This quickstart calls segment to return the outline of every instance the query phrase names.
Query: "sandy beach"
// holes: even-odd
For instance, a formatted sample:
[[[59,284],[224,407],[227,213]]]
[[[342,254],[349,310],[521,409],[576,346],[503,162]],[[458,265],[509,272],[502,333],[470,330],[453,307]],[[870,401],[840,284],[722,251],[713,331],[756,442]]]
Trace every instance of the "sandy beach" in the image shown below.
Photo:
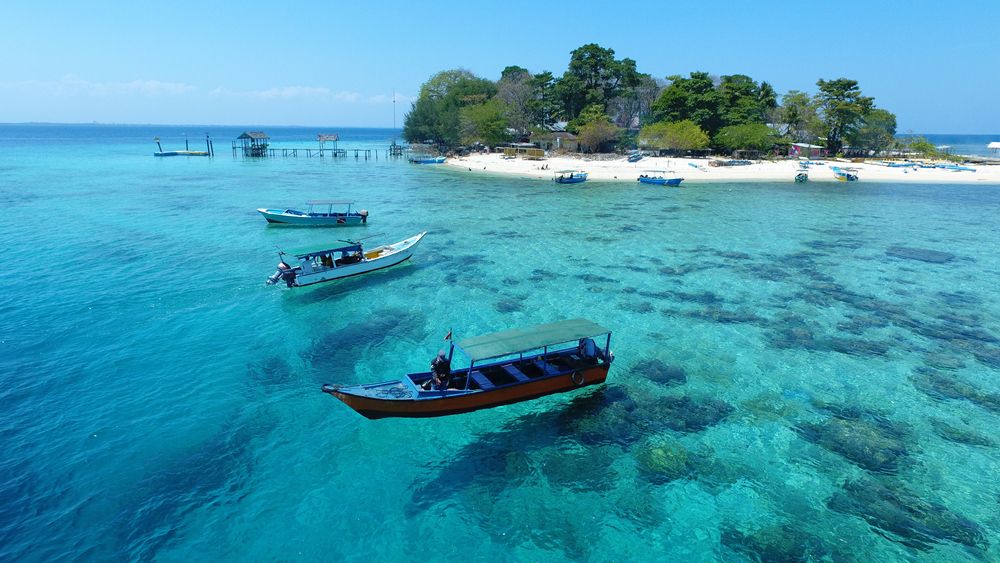
[[[590,180],[635,182],[640,174],[649,174],[651,170],[664,171],[658,175],[684,178],[684,184],[728,182],[792,182],[799,169],[798,161],[756,161],[746,166],[709,166],[709,159],[697,159],[646,157],[635,163],[628,162],[624,156],[611,160],[601,160],[561,155],[540,160],[503,159],[501,154],[493,153],[449,158],[445,164],[472,172],[499,173],[551,180],[554,171],[572,169],[588,172]],[[873,163],[857,163],[824,159],[823,164],[809,166],[809,182],[838,182],[831,167],[850,169],[859,177],[859,182],[899,182],[967,184],[976,183],[1000,184],[1000,165],[972,165],[973,171],[955,171],[942,169],[890,167]]]

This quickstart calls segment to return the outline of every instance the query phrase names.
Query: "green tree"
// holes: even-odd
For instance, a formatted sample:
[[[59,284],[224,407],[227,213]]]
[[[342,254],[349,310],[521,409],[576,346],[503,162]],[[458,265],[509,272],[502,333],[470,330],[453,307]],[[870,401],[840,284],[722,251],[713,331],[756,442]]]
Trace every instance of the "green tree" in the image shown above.
[[[826,145],[831,153],[840,152],[845,138],[853,132],[860,124],[864,115],[873,107],[873,98],[863,96],[856,80],[851,80],[844,77],[828,81],[821,79],[817,81],[819,91],[814,98],[825,126],[826,140]]]
[[[509,123],[507,118],[508,106],[498,98],[494,98],[484,103],[463,107],[460,111],[461,142],[468,144],[479,142],[491,146],[509,141],[510,137],[508,130]]]
[[[896,116],[887,110],[877,108],[873,108],[864,115],[859,126],[848,134],[846,138],[849,144],[853,147],[879,152],[889,149],[895,144],[896,122]]]
[[[497,85],[498,90],[496,97],[503,101],[509,126],[520,133],[527,133],[535,122],[534,105],[537,95],[533,82],[533,76],[525,69],[518,66],[509,66],[501,73],[501,78]]]
[[[641,77],[636,68],[636,62],[628,58],[617,60],[613,49],[607,49],[591,42],[572,51],[569,68],[555,85],[556,92],[562,103],[564,116],[568,119],[575,119],[585,107],[599,103],[605,111],[608,101],[618,95],[622,89],[638,86]]]
[[[660,122],[644,126],[639,133],[639,145],[660,149],[689,150],[702,149],[709,146],[709,137],[698,125],[688,119],[677,122]]]
[[[776,106],[775,94],[770,85],[766,83],[759,84],[747,75],[732,75],[721,77],[718,90],[720,100],[719,109],[721,122],[727,125],[734,125],[748,123],[764,123],[767,110]]]
[[[581,144],[590,152],[599,152],[606,144],[618,138],[622,130],[616,126],[605,116],[605,117],[588,122],[579,127],[578,138]]]
[[[495,95],[497,91],[496,85],[491,81],[477,77],[467,70],[458,69],[439,72],[422,85],[419,97],[405,117],[403,131],[403,137],[409,142],[422,142],[426,140],[447,147],[453,147],[459,144],[461,136],[459,116],[461,108],[471,105],[482,104]]]
[[[908,137],[906,143],[908,151],[913,152],[928,158],[935,158],[941,156],[935,145],[922,136],[917,136],[915,137]]]
[[[770,149],[776,141],[776,136],[773,130],[766,125],[759,123],[746,123],[723,127],[714,137],[715,144],[721,148],[730,150],[745,149],[762,151]]]
[[[823,124],[818,115],[815,102],[808,94],[793,89],[784,95],[776,119],[783,126],[783,130],[779,131],[781,135],[786,135],[796,142],[814,143],[823,130]]]
[[[531,114],[531,123],[539,125],[548,125],[558,120],[561,116],[561,105],[555,87],[556,81],[552,73],[548,71],[544,71],[535,75],[531,78],[530,83],[533,93],[533,99],[529,106]]]
[[[584,125],[597,121],[610,121],[601,103],[595,103],[588,106],[581,111],[578,116],[567,124],[567,130],[576,133]]]
[[[721,98],[710,75],[704,72],[692,72],[687,79],[678,75],[668,77],[670,83],[653,105],[652,112],[654,121],[676,122],[690,119],[710,135],[716,132],[723,124],[720,114]]]

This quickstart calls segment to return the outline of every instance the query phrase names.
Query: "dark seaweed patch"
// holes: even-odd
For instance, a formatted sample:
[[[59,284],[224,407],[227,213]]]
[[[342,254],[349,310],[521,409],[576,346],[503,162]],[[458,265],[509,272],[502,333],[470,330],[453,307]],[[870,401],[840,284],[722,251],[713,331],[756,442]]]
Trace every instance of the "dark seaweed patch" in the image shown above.
[[[512,299],[504,299],[494,304],[494,308],[501,313],[509,313],[521,311],[523,310],[523,305],[521,301]]]
[[[845,483],[842,490],[833,495],[828,504],[829,508],[838,512],[859,516],[869,523],[877,533],[888,539],[919,550],[927,551],[936,543],[947,541],[985,550],[989,544],[981,528],[974,522],[949,510],[944,506],[921,498],[901,485],[874,479],[862,479],[857,481]]]
[[[960,444],[987,447],[996,447],[996,442],[989,437],[979,433],[972,429],[967,427],[961,427],[952,425],[942,420],[932,418],[931,423],[934,432],[942,438],[949,441]]]
[[[695,399],[685,395],[681,397],[666,397],[642,406],[640,412],[653,426],[659,426],[682,432],[699,432],[720,422],[730,415],[734,410],[732,406],[722,400],[711,398],[703,398]]]
[[[660,384],[669,386],[683,384],[688,380],[684,369],[678,366],[671,366],[660,360],[656,359],[645,359],[639,361],[632,367],[631,372],[634,374]]]
[[[910,453],[902,439],[905,431],[901,428],[877,418],[856,416],[834,416],[819,424],[805,423],[799,424],[795,429],[803,438],[841,456],[863,468],[876,473],[895,473],[901,460]]]
[[[891,257],[938,264],[949,262],[955,258],[954,254],[933,250],[899,246],[891,246],[886,251],[886,255]]]
[[[802,562],[827,560],[832,555],[820,539],[786,524],[764,528],[751,533],[744,533],[738,530],[729,528],[722,530],[721,543],[728,548],[759,562]]]

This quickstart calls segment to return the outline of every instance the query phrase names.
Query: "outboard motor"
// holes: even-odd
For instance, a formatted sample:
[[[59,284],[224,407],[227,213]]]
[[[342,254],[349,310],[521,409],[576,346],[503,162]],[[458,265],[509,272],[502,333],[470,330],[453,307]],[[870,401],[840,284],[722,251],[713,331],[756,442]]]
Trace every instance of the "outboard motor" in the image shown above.
[[[274,285],[280,280],[285,280],[287,287],[293,287],[296,275],[294,270],[287,264],[283,262],[279,262],[276,272],[266,280],[267,285]]]
[[[364,224],[366,224],[369,213],[367,210],[363,209],[359,211],[359,215],[361,216],[363,225]]]

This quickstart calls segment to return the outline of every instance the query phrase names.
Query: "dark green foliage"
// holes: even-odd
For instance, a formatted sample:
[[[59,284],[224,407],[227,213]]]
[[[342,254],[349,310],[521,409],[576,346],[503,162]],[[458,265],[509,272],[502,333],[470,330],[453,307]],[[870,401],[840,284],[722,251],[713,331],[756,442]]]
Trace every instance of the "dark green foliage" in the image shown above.
[[[619,94],[623,89],[636,87],[640,84],[641,76],[636,69],[636,61],[627,58],[619,60],[614,58],[614,50],[604,48],[592,43],[580,47],[571,52],[571,59],[568,69],[555,85],[555,92],[562,104],[563,116],[567,119],[575,119],[586,107],[596,104],[601,105],[602,111],[606,110],[608,102]]]
[[[731,150],[744,149],[764,151],[770,149],[775,143],[777,137],[771,128],[761,123],[747,123],[727,126],[722,128],[714,138],[714,142],[718,147]]]
[[[689,78],[675,76],[667,77],[671,82],[652,107],[654,121],[674,122],[690,120],[711,135],[723,125],[719,113],[721,99],[709,74],[704,72],[692,72]]]
[[[815,98],[822,119],[825,126],[826,140],[826,146],[833,154],[840,151],[846,138],[854,133],[861,124],[864,117],[873,107],[873,98],[863,96],[856,80],[851,80],[844,77],[828,81],[821,79],[816,82],[819,90]]]
[[[451,147],[457,146],[461,140],[460,119],[460,108],[484,103],[496,94],[497,88],[493,82],[477,77],[468,71],[459,69],[439,72],[430,79],[421,87],[420,96],[404,119],[403,138],[409,142],[417,143],[429,140],[435,144]]]
[[[874,108],[863,115],[859,126],[854,130],[848,133],[846,138],[851,147],[864,149],[879,152],[890,148],[895,144],[896,122],[896,116],[890,112],[882,109]]]

